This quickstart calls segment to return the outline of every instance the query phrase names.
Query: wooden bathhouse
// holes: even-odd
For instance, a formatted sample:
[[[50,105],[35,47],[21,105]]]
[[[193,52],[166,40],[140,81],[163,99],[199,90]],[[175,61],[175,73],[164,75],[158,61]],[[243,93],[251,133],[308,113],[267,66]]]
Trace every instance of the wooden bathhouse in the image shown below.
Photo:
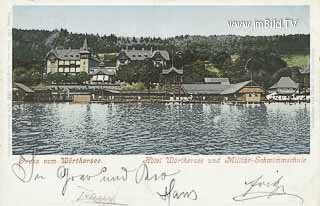
[[[266,90],[257,84],[253,81],[249,81],[241,82],[234,84],[230,84],[229,81],[224,78],[216,78],[209,81],[212,83],[208,83],[190,84],[183,84],[182,86],[183,90],[187,96],[194,100],[211,101],[229,101],[247,103],[258,103],[265,100],[266,94]]]
[[[231,84],[228,88],[221,92],[221,95],[223,95],[225,100],[230,101],[235,101],[251,103],[258,103],[265,100],[266,98],[267,91],[256,83],[254,81],[250,80],[251,81],[246,81],[237,83],[235,84]]]

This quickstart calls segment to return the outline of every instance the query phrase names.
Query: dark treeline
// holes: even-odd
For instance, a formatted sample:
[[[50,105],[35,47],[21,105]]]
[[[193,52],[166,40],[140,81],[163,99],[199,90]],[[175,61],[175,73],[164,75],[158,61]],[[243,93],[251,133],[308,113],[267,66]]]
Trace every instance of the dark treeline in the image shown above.
[[[185,74],[184,81],[189,82],[202,81],[204,76],[208,76],[229,77],[232,82],[248,79],[250,70],[254,71],[255,80],[264,85],[269,86],[281,74],[294,71],[298,68],[288,69],[286,63],[280,57],[284,55],[308,55],[310,47],[309,43],[310,39],[310,35],[299,34],[293,35],[259,36],[213,35],[209,36],[183,35],[169,38],[147,37],[119,37],[113,34],[108,35],[88,34],[81,34],[69,32],[65,29],[49,31],[43,30],[31,30],[13,29],[13,73],[15,81],[25,82],[31,84],[38,83],[45,66],[45,58],[48,51],[53,48],[60,46],[67,48],[80,48],[86,35],[89,46],[94,53],[115,53],[126,47],[140,49],[163,49],[168,51],[175,56],[174,66],[185,69]],[[246,61],[250,58],[255,58],[250,61],[245,69]],[[208,69],[210,67],[214,67],[215,71]]]

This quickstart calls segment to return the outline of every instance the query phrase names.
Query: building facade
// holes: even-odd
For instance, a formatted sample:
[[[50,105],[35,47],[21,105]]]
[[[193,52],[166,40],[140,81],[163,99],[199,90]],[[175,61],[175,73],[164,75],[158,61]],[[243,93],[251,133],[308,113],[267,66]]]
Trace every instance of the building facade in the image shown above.
[[[59,47],[51,50],[47,53],[46,66],[46,74],[52,73],[51,74],[59,72],[59,73],[75,75],[77,73],[84,72],[89,73],[91,67],[99,66],[99,59],[93,55],[88,48],[86,37],[85,39],[82,48],[78,49],[70,49],[72,48],[67,49]]]

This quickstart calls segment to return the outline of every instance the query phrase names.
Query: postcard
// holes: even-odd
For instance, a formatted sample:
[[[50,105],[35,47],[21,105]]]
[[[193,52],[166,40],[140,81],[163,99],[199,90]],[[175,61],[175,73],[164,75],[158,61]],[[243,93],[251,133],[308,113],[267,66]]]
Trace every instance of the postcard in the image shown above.
[[[226,1],[222,4],[218,1],[66,1],[17,0],[2,2],[1,39],[1,132],[0,153],[1,167],[0,206],[92,206],[105,205],[128,206],[148,205],[163,206],[215,205],[232,206],[320,206],[319,130],[320,114],[319,106],[320,88],[319,80],[320,56],[319,1]]]

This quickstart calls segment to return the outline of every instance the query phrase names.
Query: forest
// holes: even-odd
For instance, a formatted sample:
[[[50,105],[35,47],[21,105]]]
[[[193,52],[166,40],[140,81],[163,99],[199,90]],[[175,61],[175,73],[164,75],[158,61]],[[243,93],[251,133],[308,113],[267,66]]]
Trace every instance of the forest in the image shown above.
[[[213,35],[208,36],[192,35],[184,35],[167,38],[151,37],[127,37],[117,36],[113,34],[106,35],[73,33],[64,29],[48,31],[46,30],[23,30],[14,28],[12,31],[13,40],[12,44],[13,50],[13,80],[30,85],[38,84],[43,78],[47,52],[51,49],[60,46],[67,48],[80,48],[86,35],[88,41],[88,45],[93,53],[98,54],[114,54],[119,52],[122,48],[149,49],[158,49],[167,50],[174,58],[173,65],[177,68],[184,69],[184,75],[183,79],[185,83],[196,82],[202,82],[204,77],[228,77],[232,83],[250,79],[251,72],[255,82],[265,87],[269,87],[282,76],[291,76],[294,80],[298,81],[299,69],[308,66],[309,62],[310,39],[310,35],[300,34],[293,35],[259,36]],[[128,66],[120,69],[118,79],[122,81],[133,82],[137,82],[143,80],[145,82],[153,82],[158,80],[159,73],[152,68],[147,73],[145,69],[139,69],[139,64]],[[144,73],[137,75],[140,79],[135,79],[125,73],[132,73],[135,69]],[[140,66],[146,68],[150,68],[149,63],[146,62]],[[125,79],[126,76],[132,79]]]

